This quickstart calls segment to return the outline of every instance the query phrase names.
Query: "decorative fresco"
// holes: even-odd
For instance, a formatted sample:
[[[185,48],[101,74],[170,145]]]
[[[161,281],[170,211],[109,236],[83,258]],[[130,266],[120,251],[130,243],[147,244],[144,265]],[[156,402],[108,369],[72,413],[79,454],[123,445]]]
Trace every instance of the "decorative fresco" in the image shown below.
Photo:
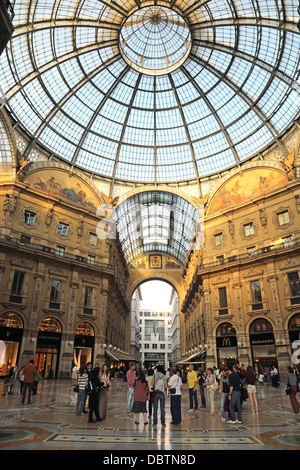
[[[96,210],[99,205],[99,201],[91,189],[79,178],[73,175],[71,176],[67,173],[63,171],[54,169],[47,169],[43,170],[39,169],[39,171],[33,172],[27,175],[24,182],[40,190],[48,193],[54,196],[62,197],[73,203],[82,205],[87,207],[87,208]]]
[[[242,203],[250,199],[256,198],[268,192],[276,189],[288,183],[288,177],[283,173],[273,169],[260,167],[255,169],[248,170],[235,176],[223,184],[213,197],[209,205],[209,213],[214,212],[228,208],[228,207]]]

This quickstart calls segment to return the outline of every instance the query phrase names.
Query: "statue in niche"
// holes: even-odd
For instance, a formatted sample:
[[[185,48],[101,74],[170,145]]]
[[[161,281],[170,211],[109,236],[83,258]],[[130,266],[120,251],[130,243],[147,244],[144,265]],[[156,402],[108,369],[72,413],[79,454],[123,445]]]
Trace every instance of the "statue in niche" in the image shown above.
[[[15,196],[10,196],[7,194],[3,204],[3,210],[5,217],[7,213],[12,214],[15,212],[17,204],[17,197]]]
[[[47,212],[45,222],[46,227],[49,227],[52,221],[53,217],[53,209],[49,209]]]
[[[260,221],[262,226],[265,227],[267,224],[267,217],[265,209],[259,209],[260,215],[259,214]]]

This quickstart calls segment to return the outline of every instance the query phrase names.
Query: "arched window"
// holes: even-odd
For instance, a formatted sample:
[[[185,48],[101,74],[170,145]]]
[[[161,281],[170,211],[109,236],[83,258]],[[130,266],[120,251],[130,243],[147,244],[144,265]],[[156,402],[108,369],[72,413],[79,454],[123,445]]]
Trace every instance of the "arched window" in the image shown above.
[[[250,330],[250,334],[264,333],[267,332],[273,332],[273,328],[271,324],[268,320],[262,318],[255,320],[251,325]]]
[[[288,329],[291,330],[300,330],[300,313],[292,317],[289,323],[289,325]]]
[[[220,337],[225,336],[229,336],[236,335],[236,330],[234,326],[230,323],[222,323],[219,327],[217,331],[217,336]]]
[[[1,315],[0,316],[0,327],[18,328],[22,329],[23,327],[23,322],[21,318],[18,314],[11,312],[7,312]]]
[[[93,336],[94,336],[94,331],[92,327],[89,323],[83,322],[77,326],[75,331],[75,335]]]
[[[58,333],[61,333],[61,327],[60,323],[54,318],[51,317],[43,319],[39,326],[39,331],[46,331]]]

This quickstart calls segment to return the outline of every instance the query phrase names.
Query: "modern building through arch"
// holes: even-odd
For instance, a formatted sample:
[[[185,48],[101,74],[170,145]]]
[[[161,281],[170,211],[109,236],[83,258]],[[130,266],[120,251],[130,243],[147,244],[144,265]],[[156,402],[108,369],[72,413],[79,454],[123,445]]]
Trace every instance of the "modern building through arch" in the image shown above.
[[[177,319],[171,325],[172,346],[170,363],[202,362],[205,367],[231,365],[235,361],[253,366],[258,373],[266,363],[275,363],[282,375],[298,354],[300,300],[299,279],[300,211],[299,56],[300,46],[298,2],[253,1],[130,1],[41,1],[16,0],[4,4],[11,28],[0,49],[0,338],[5,348],[5,362],[0,366],[3,377],[16,362],[22,364],[34,358],[45,378],[68,379],[73,366],[88,362],[116,364],[145,363],[145,355],[140,358],[139,327],[134,319],[132,296],[147,281],[155,278],[173,285]]]

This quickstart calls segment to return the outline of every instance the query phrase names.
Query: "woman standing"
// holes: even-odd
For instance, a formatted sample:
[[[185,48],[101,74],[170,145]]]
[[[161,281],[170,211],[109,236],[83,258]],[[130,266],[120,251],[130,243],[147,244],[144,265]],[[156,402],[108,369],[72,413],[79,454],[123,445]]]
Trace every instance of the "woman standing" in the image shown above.
[[[154,393],[152,385],[154,371],[151,367],[148,371],[148,374],[146,378],[147,382],[149,387],[150,393],[148,404],[148,410],[149,418],[153,417],[152,416],[152,408],[154,396]]]
[[[208,368],[207,370],[207,374],[205,383],[202,384],[205,386],[206,386],[207,394],[208,401],[210,406],[210,415],[214,415],[215,411],[214,395],[214,391],[212,387],[212,386],[214,383],[215,379],[212,368]]]
[[[108,390],[111,385],[110,378],[107,365],[104,364],[100,373],[99,374],[99,379],[101,384],[102,382],[102,388],[99,393],[99,413],[100,419],[103,419],[107,417],[107,408],[108,396],[107,392]]]
[[[139,424],[139,416],[141,412],[143,415],[145,425],[148,424],[146,417],[146,403],[149,397],[150,393],[148,384],[145,377],[144,373],[141,371],[135,383],[134,401],[132,411],[134,413],[136,413],[136,419],[135,424]]]
[[[293,367],[288,366],[287,369],[288,369],[288,373],[286,375],[286,382],[285,391],[286,389],[288,384],[290,384],[292,391],[289,395],[292,408],[294,412],[295,413],[299,413],[300,407],[300,405],[296,397],[296,394],[298,390],[297,377],[294,372],[292,368]]]
[[[221,415],[220,420],[222,421],[226,421],[225,405],[228,399],[230,385],[229,380],[229,371],[225,369],[220,369],[220,387],[219,391],[221,399]]]
[[[77,383],[79,387],[79,391],[77,393],[76,414],[77,415],[84,415],[83,411],[86,397],[85,389],[87,384],[88,384],[88,375],[85,371],[85,368],[82,366],[79,371],[77,379]]]
[[[181,393],[182,381],[180,377],[176,372],[174,369],[170,369],[170,378],[168,384],[168,389],[175,389],[175,393],[174,394],[170,393],[170,408],[171,412],[172,420],[171,424],[177,425],[181,423]]]
[[[255,408],[255,412],[258,413],[258,404],[256,396],[256,376],[254,371],[252,367],[248,366],[246,371],[245,378],[247,386],[248,395],[249,395],[251,410],[253,414],[254,412],[254,406]]]

